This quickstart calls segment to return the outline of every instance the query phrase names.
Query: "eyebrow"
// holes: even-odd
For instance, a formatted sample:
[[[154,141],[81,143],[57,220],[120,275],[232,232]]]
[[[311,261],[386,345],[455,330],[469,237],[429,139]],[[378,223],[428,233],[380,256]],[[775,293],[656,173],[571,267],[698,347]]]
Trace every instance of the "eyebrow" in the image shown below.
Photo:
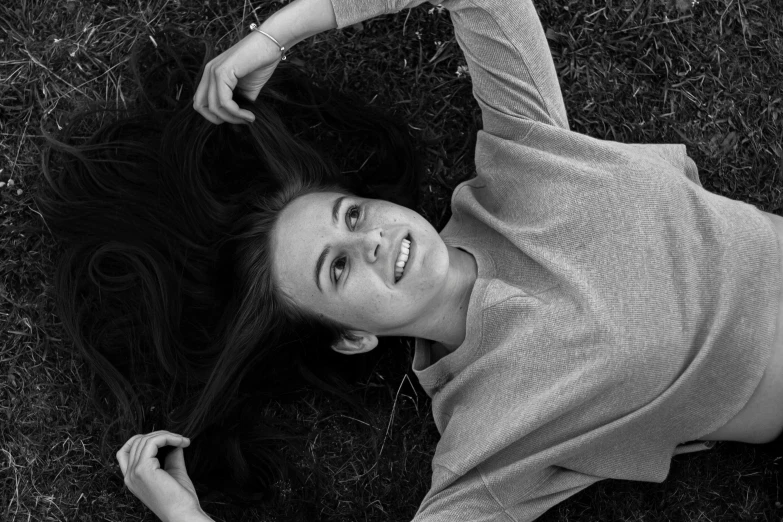
[[[337,225],[338,217],[340,208],[343,201],[347,198],[344,196],[339,196],[335,201],[333,205],[332,212],[332,220],[334,225]]]
[[[316,285],[319,291],[323,292],[322,288],[321,288],[319,275],[322,269],[324,263],[330,251],[330,247],[327,246],[321,253],[317,261],[315,268],[315,279]],[[335,226],[338,224],[339,212],[343,202],[346,198],[346,196],[341,196],[336,198],[332,207],[332,221]]]

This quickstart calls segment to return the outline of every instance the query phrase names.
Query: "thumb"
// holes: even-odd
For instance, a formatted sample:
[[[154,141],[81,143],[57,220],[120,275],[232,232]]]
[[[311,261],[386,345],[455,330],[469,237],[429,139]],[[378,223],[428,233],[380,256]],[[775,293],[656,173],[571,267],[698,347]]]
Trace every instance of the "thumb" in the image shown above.
[[[168,454],[165,460],[164,470],[170,473],[171,471],[178,472],[187,473],[186,468],[184,457],[184,450],[180,447],[176,447]]]
[[[255,101],[263,87],[266,83],[271,75],[264,71],[259,71],[238,80],[236,90],[250,101]]]
[[[184,453],[182,448],[176,448],[166,458],[164,470],[183,487],[195,495],[196,493],[191,480],[187,472],[184,457]]]

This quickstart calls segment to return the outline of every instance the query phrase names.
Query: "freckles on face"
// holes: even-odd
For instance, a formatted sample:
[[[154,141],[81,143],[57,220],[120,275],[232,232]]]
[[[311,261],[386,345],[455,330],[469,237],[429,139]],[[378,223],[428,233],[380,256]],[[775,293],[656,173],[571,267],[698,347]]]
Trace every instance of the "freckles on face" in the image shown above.
[[[301,204],[308,201],[307,195],[293,201],[281,212],[272,235],[273,263],[273,271],[277,286],[299,305],[318,301],[322,292],[316,283],[315,265],[317,260],[313,259],[314,245],[322,243],[327,239],[321,223],[327,210],[317,201],[309,205]]]

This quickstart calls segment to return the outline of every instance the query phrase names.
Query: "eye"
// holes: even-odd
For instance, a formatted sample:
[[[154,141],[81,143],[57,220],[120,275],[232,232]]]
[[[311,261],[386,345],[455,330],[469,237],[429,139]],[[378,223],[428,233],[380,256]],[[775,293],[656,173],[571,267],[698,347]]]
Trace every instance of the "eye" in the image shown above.
[[[360,208],[356,205],[352,205],[346,212],[345,217],[346,223],[349,229],[353,230],[355,227],[361,214]]]
[[[339,280],[344,270],[346,263],[346,258],[344,257],[336,259],[332,267],[333,278],[335,282],[339,282]]]

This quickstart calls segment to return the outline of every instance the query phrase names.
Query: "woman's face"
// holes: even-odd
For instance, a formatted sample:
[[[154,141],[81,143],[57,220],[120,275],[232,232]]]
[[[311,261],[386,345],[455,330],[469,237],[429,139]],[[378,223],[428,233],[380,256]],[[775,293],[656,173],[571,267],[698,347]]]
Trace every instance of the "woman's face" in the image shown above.
[[[309,312],[322,315],[352,328],[376,335],[414,335],[412,327],[433,313],[432,306],[444,289],[449,267],[448,249],[434,228],[417,212],[382,200],[364,199],[328,191],[301,196],[290,203],[281,213],[273,233],[273,263],[276,283],[296,304]],[[408,260],[404,261],[405,239],[410,241]],[[395,268],[403,260],[404,264],[401,278]]]

